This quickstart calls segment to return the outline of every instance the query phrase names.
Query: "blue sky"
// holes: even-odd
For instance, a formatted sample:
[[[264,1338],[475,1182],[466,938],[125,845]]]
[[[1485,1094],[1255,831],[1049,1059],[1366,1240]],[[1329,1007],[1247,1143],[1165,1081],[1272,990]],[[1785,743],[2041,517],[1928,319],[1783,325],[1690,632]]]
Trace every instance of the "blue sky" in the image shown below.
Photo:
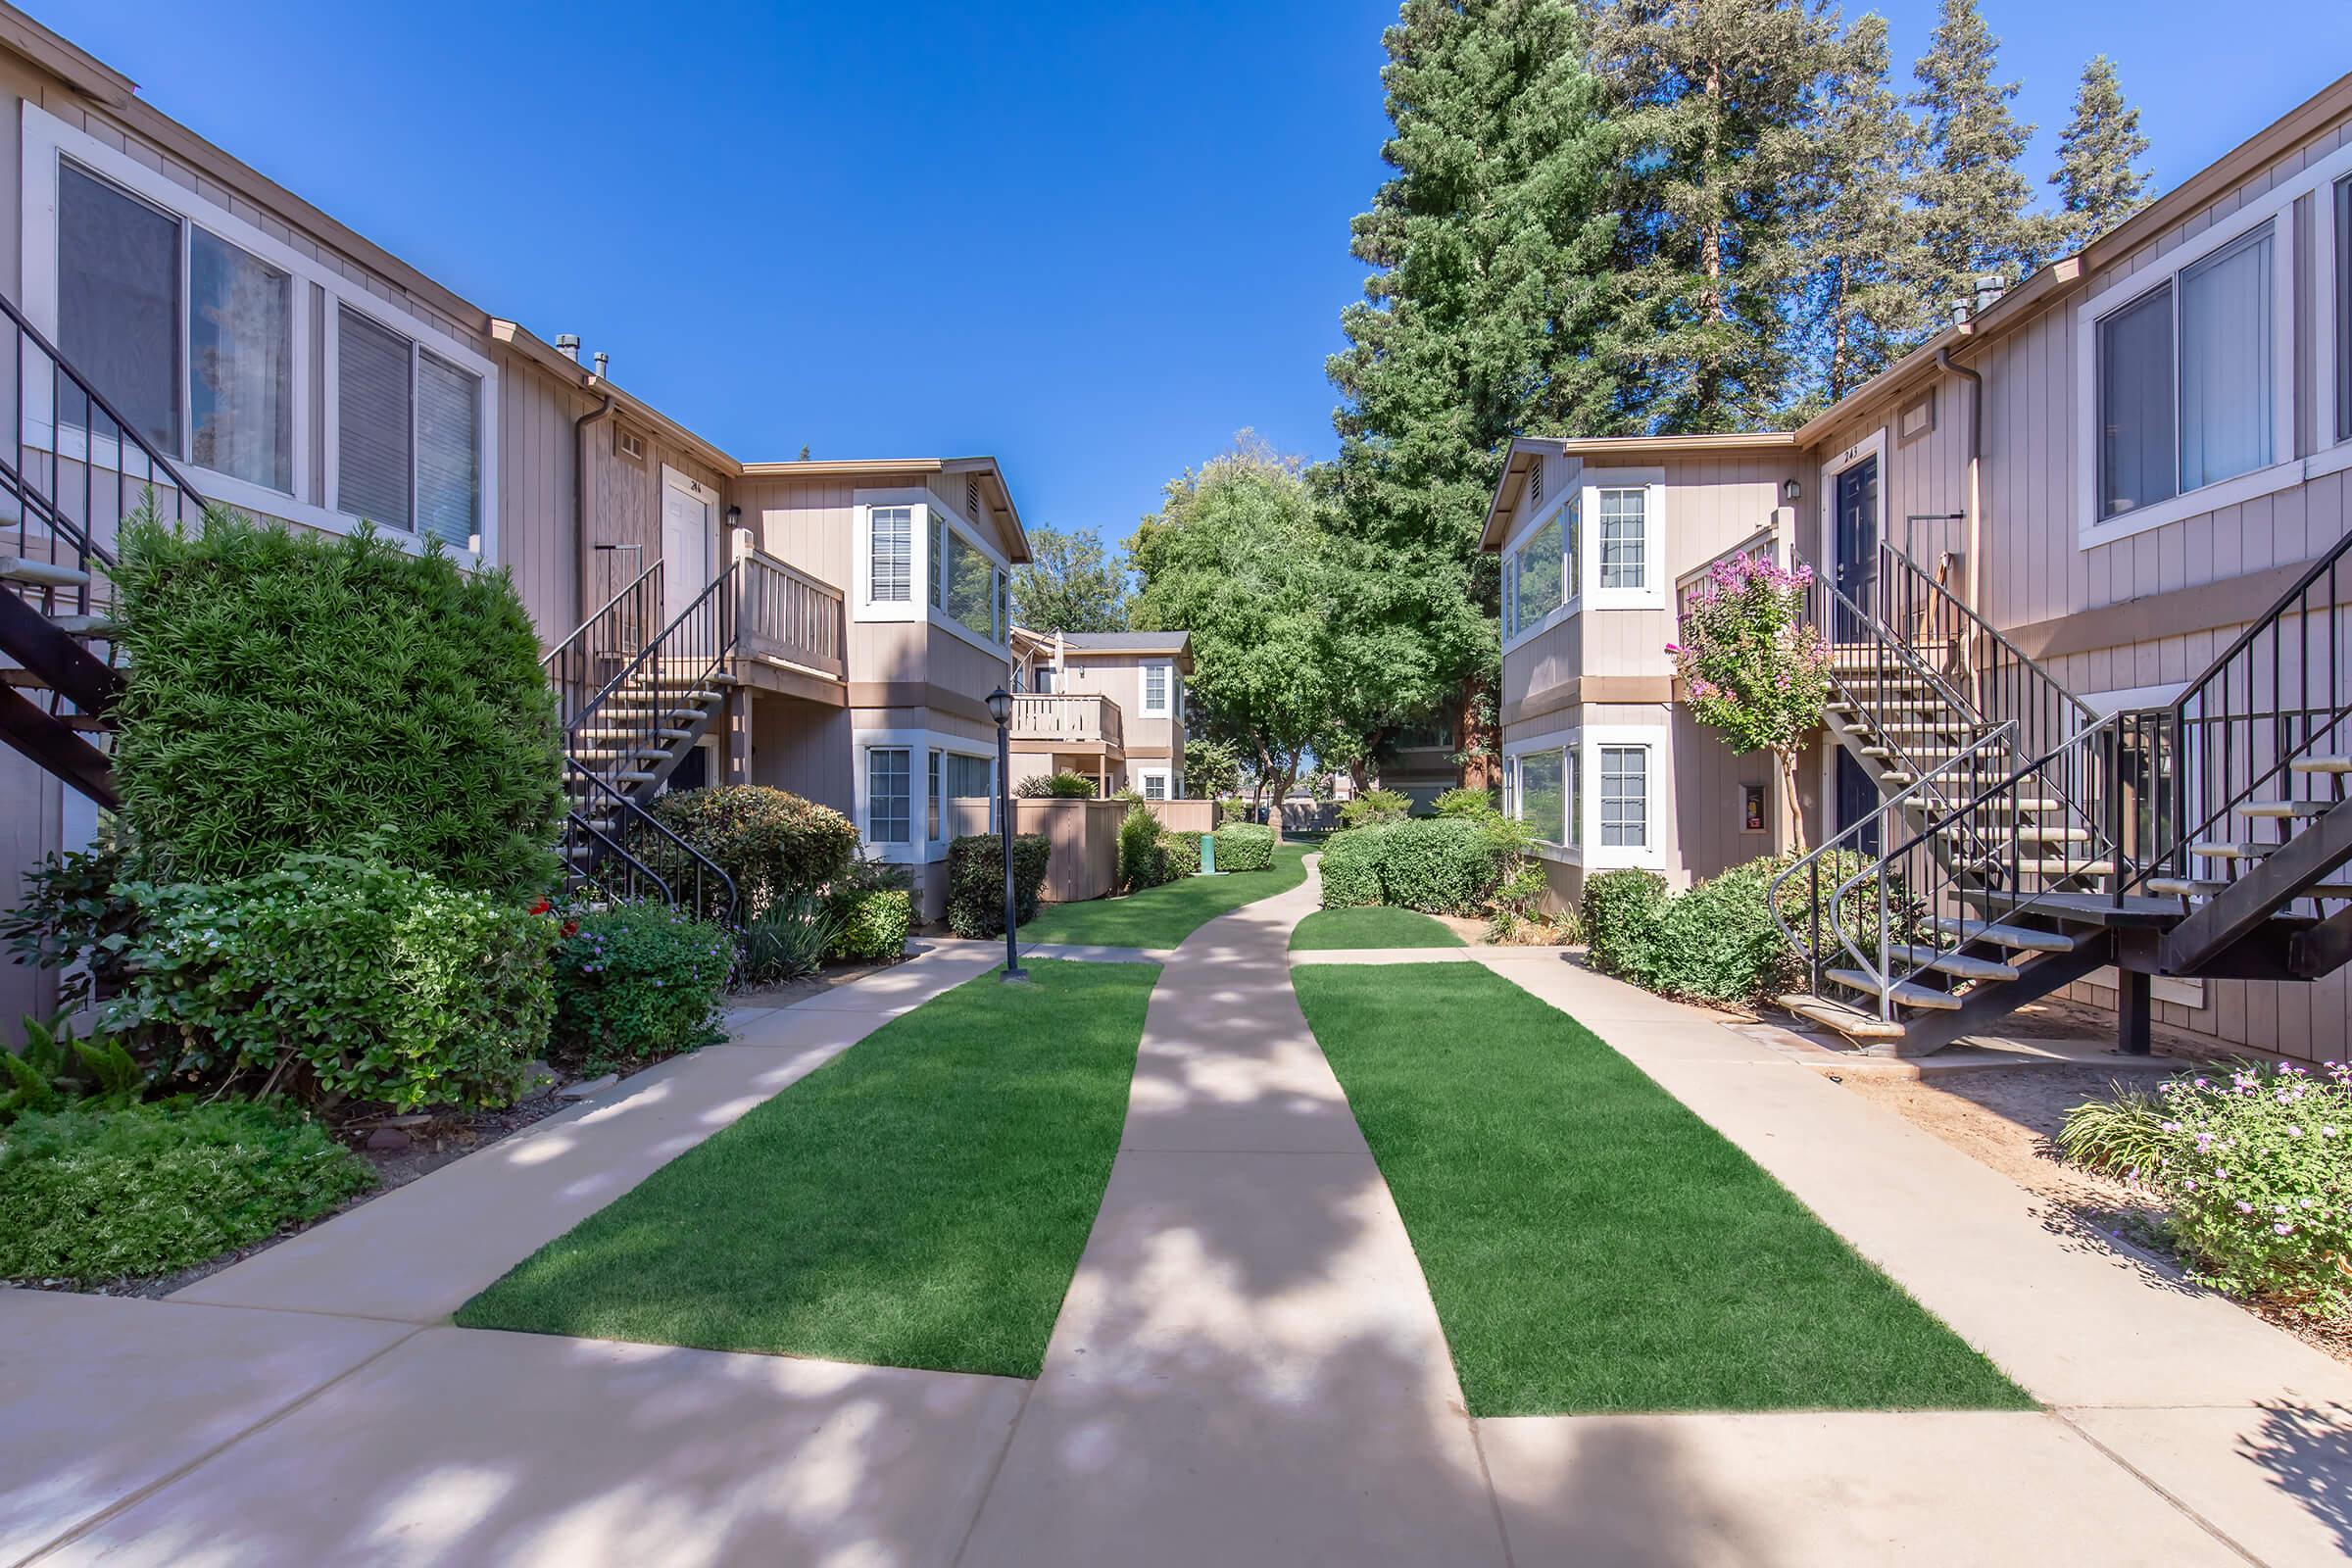
[[[1168,478],[1251,426],[1284,450],[1327,456],[1334,395],[1321,370],[1364,271],[1347,253],[1348,224],[1381,178],[1380,35],[1394,3],[1041,4],[755,5],[467,4],[419,0],[387,10],[248,0],[226,26],[208,9],[153,0],[24,0],[34,15],[140,82],[146,99],[490,311],[612,353],[615,380],[745,459],[998,454],[1027,519],[1123,538]],[[2142,114],[2160,185],[2193,172],[2352,64],[2352,7],[2339,0],[2252,0],[2264,26],[2217,27],[2209,0],[1981,0],[2037,135],[2028,166],[2038,183],[2084,59],[2106,51]],[[1925,47],[1935,0],[1886,3],[1899,71]]]

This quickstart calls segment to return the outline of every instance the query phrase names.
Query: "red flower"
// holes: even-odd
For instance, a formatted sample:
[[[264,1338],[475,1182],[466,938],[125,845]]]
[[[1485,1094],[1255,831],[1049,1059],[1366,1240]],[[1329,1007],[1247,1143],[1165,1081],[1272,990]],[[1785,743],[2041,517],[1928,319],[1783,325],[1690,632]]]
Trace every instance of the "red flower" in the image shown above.
[[[552,907],[552,902],[548,899],[542,897],[528,911],[531,915],[537,915],[549,912]]]
[[[561,936],[566,939],[576,936],[579,930],[579,923],[575,918],[564,922],[561,931]]]

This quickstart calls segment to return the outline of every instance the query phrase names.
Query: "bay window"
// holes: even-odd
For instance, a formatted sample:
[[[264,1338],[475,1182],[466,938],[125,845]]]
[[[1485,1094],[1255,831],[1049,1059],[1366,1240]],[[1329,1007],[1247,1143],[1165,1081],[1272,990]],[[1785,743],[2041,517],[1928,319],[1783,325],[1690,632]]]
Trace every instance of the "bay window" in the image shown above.
[[[1536,627],[1564,603],[1563,524],[1557,514],[1534,531],[1511,556],[1511,592],[1506,634],[1516,637]]]
[[[944,611],[951,618],[982,638],[992,641],[1004,640],[996,623],[998,570],[988,556],[944,522]],[[940,591],[935,583],[935,602]]]
[[[997,831],[997,802],[993,782],[993,767],[990,760],[984,757],[951,753],[945,759],[948,799],[955,801],[985,800],[989,805],[987,831]]]
[[[1568,779],[1572,752],[1562,749],[1521,754],[1517,760],[1519,819],[1527,823],[1540,841],[1561,847],[1571,843]]]

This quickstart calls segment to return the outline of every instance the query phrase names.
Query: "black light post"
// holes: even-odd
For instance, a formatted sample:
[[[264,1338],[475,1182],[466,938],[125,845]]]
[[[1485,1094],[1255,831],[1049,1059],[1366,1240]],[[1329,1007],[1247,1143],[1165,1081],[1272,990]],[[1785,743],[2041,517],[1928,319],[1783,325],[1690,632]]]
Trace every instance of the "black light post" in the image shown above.
[[[1014,699],[1001,686],[990,693],[985,702],[998,729],[999,820],[1003,853],[1004,907],[1006,958],[1002,980],[1005,982],[1025,982],[1031,977],[1019,966],[1016,934],[1016,907],[1013,859],[1014,821],[1009,780],[1009,747],[1008,724]]]

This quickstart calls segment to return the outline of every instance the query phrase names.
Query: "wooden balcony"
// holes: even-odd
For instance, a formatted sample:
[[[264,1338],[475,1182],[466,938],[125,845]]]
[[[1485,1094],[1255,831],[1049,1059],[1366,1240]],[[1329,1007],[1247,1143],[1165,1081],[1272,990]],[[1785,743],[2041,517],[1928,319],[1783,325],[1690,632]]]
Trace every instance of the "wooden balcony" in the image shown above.
[[[748,549],[739,556],[736,647],[738,663],[757,684],[835,703],[846,701],[846,605],[843,591],[761,552]]]
[[[1016,694],[1010,727],[1012,745],[1023,750],[1036,751],[1065,746],[1117,756],[1123,752],[1122,714],[1118,705],[1104,694]]]

